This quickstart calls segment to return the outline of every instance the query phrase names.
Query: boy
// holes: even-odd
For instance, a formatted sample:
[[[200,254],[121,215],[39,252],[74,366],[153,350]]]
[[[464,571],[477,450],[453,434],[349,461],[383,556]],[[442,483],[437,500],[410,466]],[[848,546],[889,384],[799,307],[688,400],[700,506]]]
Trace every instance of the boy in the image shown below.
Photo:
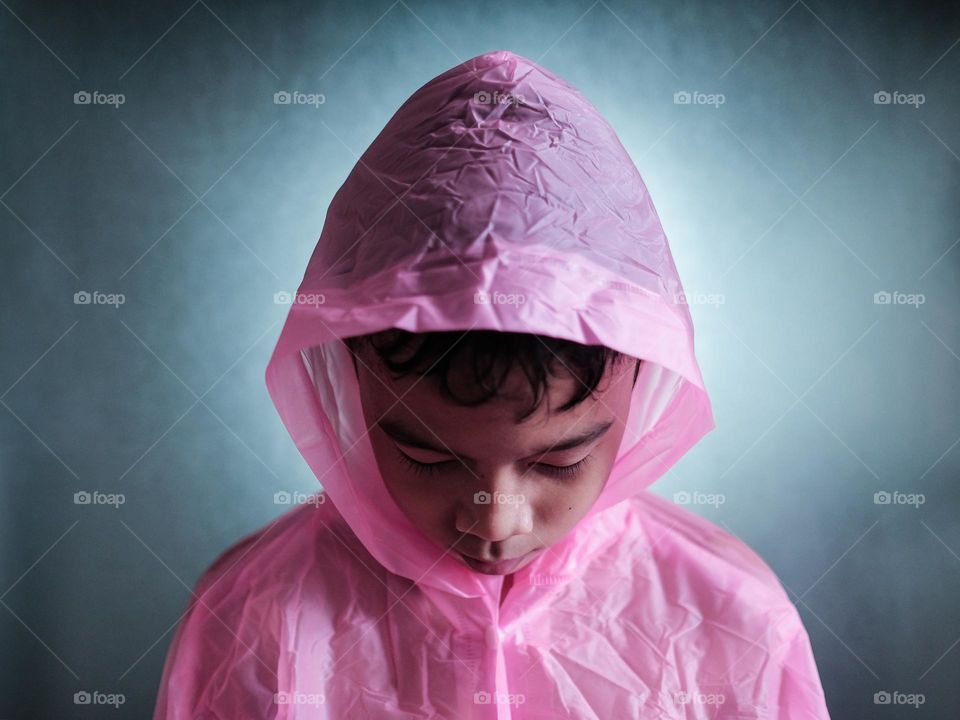
[[[613,130],[579,91],[524,57],[500,50],[472,58],[428,82],[405,102],[361,158],[336,196],[265,375],[269,392],[290,435],[324,488],[324,493],[232,546],[204,573],[168,655],[154,719],[191,718],[760,718],[823,720],[829,718],[806,631],[774,574],[750,548],[705,520],[645,491],[714,426],[710,402],[695,358],[692,323],[667,241],[644,183]]]

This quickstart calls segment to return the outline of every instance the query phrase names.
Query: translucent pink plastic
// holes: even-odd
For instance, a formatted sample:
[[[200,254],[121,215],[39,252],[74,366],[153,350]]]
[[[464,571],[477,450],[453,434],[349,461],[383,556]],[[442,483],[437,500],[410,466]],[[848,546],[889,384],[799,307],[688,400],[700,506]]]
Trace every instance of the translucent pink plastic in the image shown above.
[[[233,545],[204,573],[173,640],[165,666],[154,720],[233,720],[243,718],[480,718],[492,720],[662,718],[817,720],[829,718],[809,640],[796,610],[770,568],[746,545],[706,520],[645,490],[714,427],[711,405],[696,361],[692,320],[665,235],[644,182],[611,127],[580,92],[534,62],[506,50],[472,58],[426,83],[403,104],[361,158],[329,205],[326,221],[265,373],[268,390],[288,432],[325,491]],[[415,331],[487,329],[541,334],[610,347],[643,360],[618,460],[597,503],[569,534],[518,572],[501,608],[501,577],[476,573],[414,528],[386,491],[366,435],[352,361],[341,338],[391,327]]]

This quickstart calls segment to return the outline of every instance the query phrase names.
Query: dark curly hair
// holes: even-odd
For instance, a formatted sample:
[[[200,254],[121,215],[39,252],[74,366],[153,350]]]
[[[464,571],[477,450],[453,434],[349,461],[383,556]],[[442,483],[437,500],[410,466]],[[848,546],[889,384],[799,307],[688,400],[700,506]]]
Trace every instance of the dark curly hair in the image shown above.
[[[601,345],[584,345],[564,339],[532,334],[486,330],[415,333],[396,328],[391,328],[376,333],[345,338],[345,343],[353,356],[355,368],[357,351],[365,345],[372,347],[396,380],[410,373],[438,378],[442,394],[466,407],[480,405],[498,394],[506,378],[515,365],[519,365],[529,382],[533,397],[532,403],[516,418],[518,423],[530,416],[540,405],[549,382],[548,375],[558,377],[557,365],[579,381],[572,397],[558,409],[560,413],[569,410],[594,393],[607,368],[632,357]],[[467,398],[456,396],[449,384],[450,369],[465,361],[470,362],[476,387],[481,391],[477,397]],[[642,360],[637,358],[633,381],[635,385]]]

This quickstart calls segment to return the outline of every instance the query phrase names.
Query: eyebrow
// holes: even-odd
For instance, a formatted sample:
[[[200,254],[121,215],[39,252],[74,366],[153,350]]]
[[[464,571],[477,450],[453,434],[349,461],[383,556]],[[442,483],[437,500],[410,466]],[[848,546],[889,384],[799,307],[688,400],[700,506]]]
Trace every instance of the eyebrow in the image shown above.
[[[447,455],[453,454],[463,461],[472,462],[471,458],[423,438],[402,421],[383,418],[376,424],[389,436],[396,441],[409,446]],[[549,453],[572,449],[589,443],[603,436],[615,422],[611,420],[597,423],[575,436],[537,449],[527,457],[539,456]]]

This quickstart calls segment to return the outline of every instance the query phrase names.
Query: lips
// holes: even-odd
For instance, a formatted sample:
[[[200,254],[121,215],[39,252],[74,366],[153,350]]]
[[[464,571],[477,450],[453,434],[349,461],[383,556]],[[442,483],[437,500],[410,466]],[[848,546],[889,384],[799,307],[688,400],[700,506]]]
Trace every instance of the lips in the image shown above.
[[[458,553],[471,568],[479,572],[490,574],[508,574],[519,566],[529,553],[523,555],[513,559],[493,561],[484,561],[462,553]]]

